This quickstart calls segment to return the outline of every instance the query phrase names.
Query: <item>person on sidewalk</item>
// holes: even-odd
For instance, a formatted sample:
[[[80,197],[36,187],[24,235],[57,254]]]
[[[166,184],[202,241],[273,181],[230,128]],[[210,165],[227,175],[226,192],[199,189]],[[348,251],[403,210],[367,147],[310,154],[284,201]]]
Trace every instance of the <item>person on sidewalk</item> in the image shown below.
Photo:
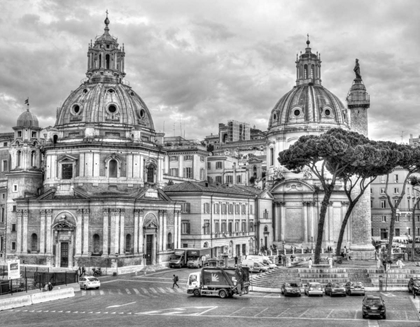
[[[177,277],[174,273],[173,278],[173,284],[172,288],[174,288],[175,284],[179,289],[179,285],[177,284],[178,280],[178,275]]]
[[[308,266],[310,270],[312,267],[312,258],[309,258],[308,262]]]
[[[396,263],[399,268],[401,269],[405,266],[401,259],[399,258]]]

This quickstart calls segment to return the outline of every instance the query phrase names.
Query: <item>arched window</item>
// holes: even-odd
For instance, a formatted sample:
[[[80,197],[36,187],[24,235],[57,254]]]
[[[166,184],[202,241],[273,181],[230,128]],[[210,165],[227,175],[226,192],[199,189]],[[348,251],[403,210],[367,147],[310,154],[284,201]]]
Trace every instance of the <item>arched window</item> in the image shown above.
[[[265,226],[264,228],[264,232],[268,232],[268,226]]]
[[[21,163],[21,151],[19,151],[21,150],[17,151],[17,167],[20,167]]]
[[[93,253],[98,254],[96,253],[100,253],[101,249],[100,244],[100,236],[98,234],[94,234],[93,237]]]
[[[53,143],[56,144],[58,140],[58,135],[54,134],[56,135],[53,135]]]
[[[110,55],[108,54],[106,54],[105,59],[106,67],[105,65],[106,69],[110,69]]]
[[[304,68],[304,79],[307,79],[308,77],[308,67],[305,63]]]
[[[36,158],[36,153],[37,152],[33,151],[31,153],[31,167],[35,167],[36,165],[36,160],[35,162]]]
[[[127,234],[126,237],[125,252],[131,252],[131,234]]]
[[[146,179],[148,183],[152,183],[154,182],[155,168],[153,165],[149,165],[151,166],[147,167],[147,177]]]
[[[203,248],[207,248],[208,246],[208,242],[204,242],[203,247]]]
[[[167,249],[171,250],[172,248],[173,250],[172,237],[172,233],[168,233],[167,238]]]
[[[113,159],[109,161],[109,176],[110,178],[114,178],[118,177],[118,162],[114,159]]]
[[[37,252],[38,250],[38,241],[37,234],[33,233],[31,236],[31,252]]]
[[[102,56],[100,53],[99,56],[98,68],[101,68],[102,66]]]
[[[311,68],[311,76],[309,77],[314,78],[314,66],[312,63]]]

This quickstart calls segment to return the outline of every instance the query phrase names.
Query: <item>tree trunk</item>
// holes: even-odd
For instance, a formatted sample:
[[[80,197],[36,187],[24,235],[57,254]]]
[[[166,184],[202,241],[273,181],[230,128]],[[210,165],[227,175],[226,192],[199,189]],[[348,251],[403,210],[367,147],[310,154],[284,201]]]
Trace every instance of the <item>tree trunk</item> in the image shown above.
[[[418,204],[420,200],[420,198],[419,197],[413,205],[412,212],[412,226],[413,230],[412,235],[412,261],[415,261],[415,241],[416,237],[415,228],[415,217],[416,207]]]
[[[396,216],[396,207],[392,207],[391,212],[391,218],[388,242],[387,261],[392,260],[392,245],[393,241],[395,224]]]
[[[314,261],[315,265],[320,263],[320,257],[322,248],[323,234],[324,228],[325,218],[331,195],[332,195],[332,190],[334,189],[334,185],[328,185],[324,190],[324,197],[321,204],[320,217],[319,215],[318,227],[316,245],[315,250]]]
[[[344,218],[342,222],[338,239],[337,244],[336,252],[336,256],[340,256],[341,254],[341,248],[344,236],[345,229],[347,225],[349,217],[350,217],[353,209],[357,203],[357,201],[355,202],[350,202],[349,207],[348,207]]]

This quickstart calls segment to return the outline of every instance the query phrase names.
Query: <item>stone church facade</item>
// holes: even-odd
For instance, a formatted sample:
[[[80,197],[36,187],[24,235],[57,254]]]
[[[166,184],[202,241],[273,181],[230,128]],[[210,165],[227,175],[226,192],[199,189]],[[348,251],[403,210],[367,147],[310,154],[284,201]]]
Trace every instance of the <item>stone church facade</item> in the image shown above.
[[[172,201],[160,188],[163,184],[164,154],[159,137],[155,132],[152,117],[145,103],[123,80],[126,73],[124,64],[125,52],[109,32],[110,20],[106,17],[104,33],[89,45],[86,79],[76,90],[72,92],[59,109],[55,126],[41,131],[36,117],[28,110],[19,117],[10,151],[11,163],[10,170],[7,174],[8,224],[8,257],[18,256],[22,263],[47,265],[57,267],[97,266],[108,267],[150,264],[158,264],[167,260],[172,250],[180,244],[180,205]]]

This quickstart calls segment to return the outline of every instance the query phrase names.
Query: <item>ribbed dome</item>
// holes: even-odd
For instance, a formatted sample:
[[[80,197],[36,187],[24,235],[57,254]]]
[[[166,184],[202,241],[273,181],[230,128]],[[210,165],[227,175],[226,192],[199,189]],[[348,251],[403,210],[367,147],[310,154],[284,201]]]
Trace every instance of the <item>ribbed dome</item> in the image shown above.
[[[20,115],[17,120],[17,126],[15,127],[33,128],[34,127],[38,128],[39,126],[38,120],[36,116],[27,109],[27,110]]]
[[[125,125],[140,126],[154,130],[154,124],[149,110],[141,98],[127,85],[120,83],[84,83],[76,90],[71,93],[62,106],[57,117],[56,126],[71,124],[75,124],[86,123],[90,125],[95,124],[112,123],[114,126],[118,124]]]
[[[296,86],[281,98],[272,110],[268,126],[269,130],[274,128],[279,129],[285,129],[297,127],[301,125],[314,123],[318,124],[339,126],[348,125],[347,116],[347,111],[341,101],[333,94],[321,85],[304,84]]]

